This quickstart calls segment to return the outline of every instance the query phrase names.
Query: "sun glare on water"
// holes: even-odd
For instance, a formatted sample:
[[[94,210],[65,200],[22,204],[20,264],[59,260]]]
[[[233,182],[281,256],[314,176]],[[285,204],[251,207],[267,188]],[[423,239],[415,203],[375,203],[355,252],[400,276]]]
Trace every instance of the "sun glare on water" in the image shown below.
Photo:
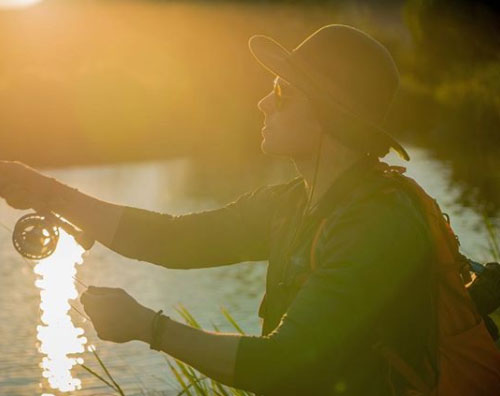
[[[39,352],[45,355],[40,364],[42,371],[42,376],[47,379],[49,386],[62,392],[74,391],[81,388],[81,380],[72,376],[71,370],[76,364],[83,363],[81,355],[84,351],[84,346],[87,342],[82,328],[75,327],[69,314],[71,308],[69,300],[75,300],[78,296],[73,277],[76,273],[76,265],[82,263],[82,256],[84,249],[79,246],[72,237],[60,229],[60,238],[55,252],[49,257],[38,262],[34,269],[35,273],[40,276],[35,283],[40,290],[41,323],[37,328],[37,337],[39,341]]]

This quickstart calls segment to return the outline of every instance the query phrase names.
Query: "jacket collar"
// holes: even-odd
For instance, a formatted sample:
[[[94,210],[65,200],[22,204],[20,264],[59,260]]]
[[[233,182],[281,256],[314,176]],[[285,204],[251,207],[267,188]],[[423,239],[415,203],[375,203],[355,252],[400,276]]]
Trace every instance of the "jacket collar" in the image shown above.
[[[312,210],[306,214],[307,217],[312,216],[313,218],[324,217],[332,210],[334,206],[340,202],[345,197],[349,196],[352,191],[365,180],[366,176],[379,165],[382,163],[376,158],[367,155],[362,157],[343,172],[339,176],[330,186]]]
[[[367,156],[357,161],[350,167],[345,170],[331,185],[320,199],[314,209],[309,213],[302,213],[307,200],[307,196],[305,188],[305,180],[302,186],[302,199],[299,205],[300,210],[298,214],[300,217],[289,248],[290,252],[303,238],[313,226],[323,218],[327,217],[328,215],[339,202],[346,197],[350,196],[353,191],[362,183],[371,172],[383,164],[373,157]]]

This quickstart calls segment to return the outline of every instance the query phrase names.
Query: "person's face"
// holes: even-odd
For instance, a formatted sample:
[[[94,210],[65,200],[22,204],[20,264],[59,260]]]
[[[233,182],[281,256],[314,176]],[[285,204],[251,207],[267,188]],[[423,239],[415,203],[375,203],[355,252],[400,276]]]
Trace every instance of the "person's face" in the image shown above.
[[[260,149],[266,154],[296,158],[306,158],[312,156],[317,148],[318,141],[321,131],[321,127],[314,113],[311,102],[302,92],[279,77],[276,77],[272,91],[258,102],[257,107],[265,114],[264,125],[261,132],[263,138]]]

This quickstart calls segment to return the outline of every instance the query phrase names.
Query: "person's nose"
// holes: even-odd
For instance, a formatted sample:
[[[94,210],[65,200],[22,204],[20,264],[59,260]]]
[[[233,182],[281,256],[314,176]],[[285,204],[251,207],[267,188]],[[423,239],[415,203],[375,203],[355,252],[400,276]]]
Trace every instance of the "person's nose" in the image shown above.
[[[258,109],[265,114],[269,114],[273,111],[274,107],[274,102],[273,97],[274,93],[270,91],[270,93],[262,98],[257,104]]]

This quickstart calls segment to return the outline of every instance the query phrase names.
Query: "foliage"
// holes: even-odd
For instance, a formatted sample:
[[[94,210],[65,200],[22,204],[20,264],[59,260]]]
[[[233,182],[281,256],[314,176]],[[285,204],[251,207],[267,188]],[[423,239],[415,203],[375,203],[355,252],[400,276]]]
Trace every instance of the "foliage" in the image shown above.
[[[92,353],[103,370],[107,379],[97,373],[86,365],[82,364],[80,366],[93,376],[115,391],[119,396],[125,396],[124,392],[116,381],[111,374],[109,370],[104,363],[100,357],[97,353],[94,347],[90,347],[89,349]]]
[[[478,208],[490,217],[496,216],[500,208],[500,191],[495,187],[498,183],[498,149],[500,145],[500,35],[500,6],[491,1],[407,0],[404,9],[404,20],[412,39],[412,45],[398,60],[403,78],[403,100],[397,105],[397,126],[410,130],[410,135],[419,137],[414,143],[428,147],[434,156],[449,163],[452,171],[451,178],[460,182],[461,189],[460,200],[465,206]]]
[[[486,216],[484,216],[484,223],[487,231],[488,237],[489,250],[493,261],[500,262],[500,235],[498,231],[490,219]]]
[[[189,396],[250,396],[254,394],[226,386],[212,379],[205,376],[181,361],[167,356],[166,361],[174,377],[178,382],[180,389],[178,396],[184,395]],[[93,354],[106,375],[104,376],[100,375],[86,365],[81,364],[81,367],[107,386],[112,389],[121,396],[125,395],[122,389],[112,376],[109,370],[105,365],[93,347],[90,350]],[[176,309],[187,324],[194,328],[201,329],[200,324],[184,306],[180,304]],[[246,334],[226,309],[222,306],[221,310],[223,315],[230,325],[240,334]],[[215,324],[211,324],[215,331],[221,331]]]
[[[176,359],[167,357],[167,362],[171,371],[182,389],[178,395],[213,396],[250,396],[252,393],[225,386],[220,383],[201,374],[188,365]],[[194,328],[201,329],[200,325],[183,305],[179,305],[176,310],[183,318],[186,323]],[[222,307],[221,310],[225,318],[238,333],[244,334],[244,332],[227,310]],[[216,325],[211,324],[215,331],[220,331]]]

